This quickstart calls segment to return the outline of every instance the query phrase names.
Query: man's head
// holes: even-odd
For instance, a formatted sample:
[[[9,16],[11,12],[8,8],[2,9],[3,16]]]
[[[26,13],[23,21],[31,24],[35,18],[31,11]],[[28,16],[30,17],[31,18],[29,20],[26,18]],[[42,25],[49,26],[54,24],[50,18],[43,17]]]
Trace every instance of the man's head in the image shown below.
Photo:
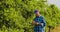
[[[35,10],[34,12],[36,16],[40,16],[40,14],[38,10]]]

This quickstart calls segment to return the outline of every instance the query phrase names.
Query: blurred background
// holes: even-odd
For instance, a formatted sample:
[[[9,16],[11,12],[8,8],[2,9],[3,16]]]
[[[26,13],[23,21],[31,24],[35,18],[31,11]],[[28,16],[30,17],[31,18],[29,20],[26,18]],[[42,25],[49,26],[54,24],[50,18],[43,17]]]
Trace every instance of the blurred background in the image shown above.
[[[35,9],[39,10],[44,17],[46,21],[46,25],[47,24],[45,28],[45,32],[60,32],[59,29],[60,31],[60,4],[59,0],[0,0],[0,32],[34,32],[33,29],[34,26],[31,24],[35,16],[34,14],[34,10],[37,10]]]

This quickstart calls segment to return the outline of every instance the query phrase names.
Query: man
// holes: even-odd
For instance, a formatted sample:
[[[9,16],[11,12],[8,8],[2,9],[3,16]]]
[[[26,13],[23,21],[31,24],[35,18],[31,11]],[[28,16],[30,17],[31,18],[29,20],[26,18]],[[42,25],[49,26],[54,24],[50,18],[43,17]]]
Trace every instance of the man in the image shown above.
[[[34,25],[34,32],[44,32],[44,28],[46,25],[46,23],[44,19],[41,15],[38,10],[35,10],[34,12],[36,16],[34,19],[35,20],[31,23]]]

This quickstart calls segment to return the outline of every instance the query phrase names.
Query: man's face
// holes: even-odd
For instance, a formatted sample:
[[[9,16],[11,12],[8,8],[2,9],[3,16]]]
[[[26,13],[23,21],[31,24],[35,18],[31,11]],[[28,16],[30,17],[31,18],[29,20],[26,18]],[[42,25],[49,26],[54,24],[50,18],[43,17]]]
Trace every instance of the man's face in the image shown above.
[[[38,12],[35,13],[36,16],[40,16],[40,13]]]

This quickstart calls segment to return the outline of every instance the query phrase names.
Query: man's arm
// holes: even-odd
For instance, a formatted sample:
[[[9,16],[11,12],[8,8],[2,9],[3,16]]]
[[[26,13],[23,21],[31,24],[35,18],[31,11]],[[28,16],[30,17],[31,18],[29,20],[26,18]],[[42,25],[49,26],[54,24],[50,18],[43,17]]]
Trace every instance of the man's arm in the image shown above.
[[[43,25],[41,26],[45,27],[46,26],[46,22],[44,18],[42,18],[42,21]]]
[[[34,25],[38,25],[38,23],[34,21],[31,23]]]
[[[32,24],[38,26],[43,24],[41,23],[40,23],[33,21]]]

